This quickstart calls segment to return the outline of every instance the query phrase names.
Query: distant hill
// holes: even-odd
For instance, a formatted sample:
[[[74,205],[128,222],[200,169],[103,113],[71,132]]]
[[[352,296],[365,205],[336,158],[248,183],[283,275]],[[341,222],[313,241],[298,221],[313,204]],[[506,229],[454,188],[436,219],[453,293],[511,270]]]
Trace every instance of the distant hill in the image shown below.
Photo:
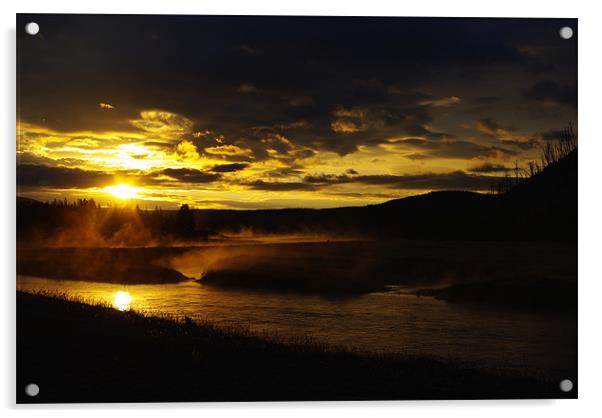
[[[447,191],[435,192],[393,200],[381,204],[362,207],[349,207],[330,209],[293,209],[244,211],[230,210],[195,210],[195,217],[198,225],[212,232],[225,231],[250,231],[258,233],[307,233],[331,235],[365,235],[383,238],[430,239],[527,240],[559,240],[576,239],[577,227],[577,150],[530,178],[524,180],[504,194],[495,195],[461,191]]]

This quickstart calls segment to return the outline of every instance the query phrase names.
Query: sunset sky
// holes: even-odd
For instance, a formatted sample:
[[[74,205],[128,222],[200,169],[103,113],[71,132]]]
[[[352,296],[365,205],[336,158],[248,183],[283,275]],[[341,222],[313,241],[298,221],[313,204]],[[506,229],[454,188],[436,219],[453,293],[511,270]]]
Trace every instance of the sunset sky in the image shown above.
[[[116,198],[132,198],[143,207],[173,208],[184,202],[196,208],[235,208],[328,207],[370,204],[433,190],[461,189],[485,192],[505,170],[538,158],[541,146],[570,121],[577,122],[577,21],[569,19],[443,19],[391,18],[150,16],[19,15],[17,28],[32,20],[40,24],[40,33],[34,37],[18,30],[17,182],[19,195],[39,199],[94,197],[101,204]],[[572,26],[576,35],[566,41],[557,34],[562,26]]]

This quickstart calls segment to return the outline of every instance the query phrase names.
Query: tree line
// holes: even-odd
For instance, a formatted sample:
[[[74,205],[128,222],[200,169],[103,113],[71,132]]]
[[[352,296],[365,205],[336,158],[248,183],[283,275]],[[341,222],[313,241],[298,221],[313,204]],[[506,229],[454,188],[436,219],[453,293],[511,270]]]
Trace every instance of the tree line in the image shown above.
[[[20,242],[33,241],[45,243],[54,238],[81,245],[94,245],[95,242],[103,240],[144,245],[150,241],[167,242],[173,239],[198,239],[205,235],[196,225],[193,212],[187,204],[182,204],[178,211],[165,211],[158,207],[153,210],[142,210],[138,205],[116,205],[104,207],[98,204],[93,198],[87,199],[83,198],[72,201],[65,199],[56,199],[46,202],[31,201],[23,199],[18,201],[17,220],[17,237]],[[78,235],[83,242],[77,242]]]

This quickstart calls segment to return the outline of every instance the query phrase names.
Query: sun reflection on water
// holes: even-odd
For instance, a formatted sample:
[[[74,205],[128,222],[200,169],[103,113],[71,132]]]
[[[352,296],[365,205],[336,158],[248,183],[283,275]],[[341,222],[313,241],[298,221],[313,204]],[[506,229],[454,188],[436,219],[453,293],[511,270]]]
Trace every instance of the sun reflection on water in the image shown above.
[[[132,300],[130,293],[126,291],[117,291],[113,296],[113,307],[118,310],[123,311],[129,310]]]

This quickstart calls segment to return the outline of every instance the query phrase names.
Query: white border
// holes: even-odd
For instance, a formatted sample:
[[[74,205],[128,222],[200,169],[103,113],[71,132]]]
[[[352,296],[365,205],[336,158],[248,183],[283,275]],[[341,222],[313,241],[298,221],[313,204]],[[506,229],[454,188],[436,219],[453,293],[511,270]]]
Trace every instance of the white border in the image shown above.
[[[9,415],[81,416],[82,412],[89,416],[131,416],[138,411],[149,417],[162,417],[171,410],[179,416],[208,415],[231,416],[237,415],[269,417],[345,414],[351,418],[374,414],[397,417],[405,413],[429,416],[466,417],[506,417],[510,415],[543,414],[550,417],[564,417],[578,415],[600,416],[600,374],[602,330],[599,323],[602,289],[599,265],[600,241],[600,186],[598,180],[602,163],[601,107],[602,95],[599,76],[601,65],[600,42],[602,35],[599,9],[593,1],[562,1],[528,2],[524,0],[506,0],[495,2],[460,0],[425,0],[402,2],[379,0],[356,2],[340,0],[308,0],[293,2],[259,0],[245,1],[139,0],[126,2],[122,0],[104,0],[100,2],[85,2],[73,0],[24,0],[14,4],[2,2],[0,18],[3,31],[2,51],[0,69],[3,95],[0,116],[4,130],[0,172],[3,182],[0,210],[2,223],[0,264],[4,269],[1,292],[2,300],[1,321],[3,329],[0,346],[1,358],[5,365],[0,380],[1,405]],[[68,405],[26,407],[14,407],[14,288],[15,254],[14,250],[15,180],[15,12],[34,13],[122,13],[145,14],[262,14],[313,15],[517,17],[579,17],[579,150],[580,215],[579,276],[579,401],[476,401],[304,403],[103,405],[89,406]]]

